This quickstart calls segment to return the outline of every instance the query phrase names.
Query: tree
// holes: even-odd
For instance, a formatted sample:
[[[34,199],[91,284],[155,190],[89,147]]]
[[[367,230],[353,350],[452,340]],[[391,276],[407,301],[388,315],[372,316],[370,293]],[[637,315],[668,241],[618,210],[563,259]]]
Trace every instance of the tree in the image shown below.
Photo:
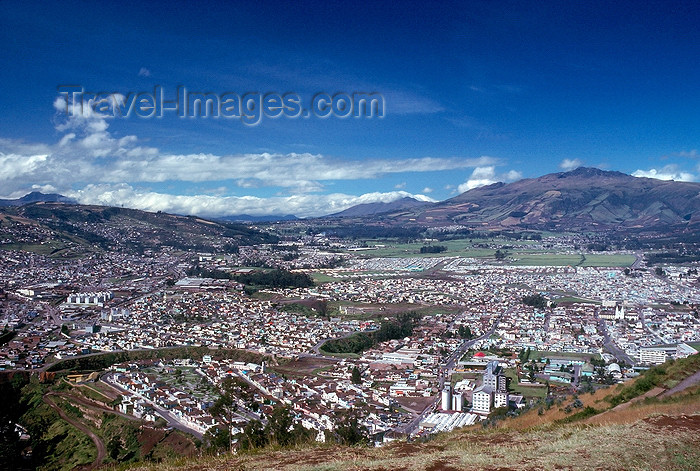
[[[361,425],[356,415],[353,414],[342,417],[336,425],[335,429],[331,437],[338,443],[351,446],[356,445],[365,445],[369,443],[369,434],[367,428]]]
[[[460,337],[468,340],[472,338],[473,336],[470,327],[466,326],[460,326],[458,329],[458,333]]]
[[[498,260],[502,260],[506,258],[507,254],[507,252],[505,251],[501,251],[499,248],[494,254],[495,259]]]
[[[233,423],[233,418],[238,409],[237,396],[241,389],[241,384],[235,379],[231,377],[227,377],[222,382],[219,391],[219,397],[209,409],[210,414],[221,419],[227,426],[226,434],[229,438],[229,448],[232,449],[231,430]],[[216,438],[221,439],[218,435]]]
[[[522,300],[523,304],[525,304],[539,309],[543,309],[547,307],[547,300],[541,294],[537,293],[537,294],[528,295],[523,297]]]
[[[289,407],[276,407],[268,419],[268,424],[264,427],[265,438],[268,443],[275,444],[282,446],[288,446],[308,442],[314,439],[314,435],[312,431],[306,429],[300,423],[296,422]]]
[[[361,374],[357,366],[354,366],[352,370],[352,380],[353,384],[360,384],[362,383]]]
[[[264,447],[268,442],[265,433],[263,425],[259,420],[252,420],[244,427],[243,431],[239,436],[239,442],[241,449],[252,449]]]

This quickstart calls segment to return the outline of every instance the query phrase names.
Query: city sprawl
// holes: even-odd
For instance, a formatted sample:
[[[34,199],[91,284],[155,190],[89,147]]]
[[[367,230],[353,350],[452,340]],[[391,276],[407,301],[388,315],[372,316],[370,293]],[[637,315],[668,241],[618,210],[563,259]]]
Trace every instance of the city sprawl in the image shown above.
[[[641,267],[643,254],[626,252],[637,260],[630,266],[518,265],[512,258],[427,255],[398,257],[372,256],[377,246],[359,247],[351,241],[318,237],[240,247],[229,253],[185,251],[168,247],[136,254],[117,249],[68,259],[24,250],[0,250],[1,326],[13,335],[0,348],[0,368],[45,371],[57,361],[114,352],[206,347],[210,353],[190,358],[127,360],[105,369],[100,379],[120,392],[119,412],[154,422],[161,417],[174,427],[201,437],[223,423],[237,436],[251,420],[265,421],[276,405],[289,406],[296,421],[322,441],[351,412],[377,444],[401,436],[423,435],[474,424],[501,407],[513,412],[539,405],[552,391],[586,389],[623,381],[647,366],[696,353],[700,337],[698,270],[669,266],[660,271]],[[278,269],[315,276],[317,282],[309,286],[263,287],[252,291],[238,276],[255,273],[265,259],[265,270]],[[237,381],[236,412],[228,419],[210,411],[227,379]],[[243,362],[216,354],[233,348],[257,355]],[[22,243],[39,243],[46,234],[28,232]],[[560,237],[550,239],[548,247],[567,246]]]

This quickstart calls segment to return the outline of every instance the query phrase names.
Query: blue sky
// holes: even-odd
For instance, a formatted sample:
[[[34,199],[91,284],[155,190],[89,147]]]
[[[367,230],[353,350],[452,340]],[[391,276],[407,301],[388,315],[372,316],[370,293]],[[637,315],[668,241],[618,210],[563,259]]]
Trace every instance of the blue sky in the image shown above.
[[[19,196],[31,190],[60,192],[86,202],[213,216],[228,214],[291,214],[310,216],[328,214],[362,202],[389,201],[406,195],[441,201],[478,185],[530,177],[587,165],[643,176],[692,181],[700,179],[700,6],[695,2],[505,2],[373,2],[369,5],[335,2],[128,2],[4,2],[0,23],[0,196]],[[117,117],[88,113],[67,117],[59,85],[78,85],[90,92],[111,92],[118,99],[161,86],[167,99],[175,98],[178,85],[199,93],[296,93],[307,110],[315,94],[375,92],[385,97],[383,118],[264,117],[253,127],[235,119],[206,117],[185,119],[168,112],[161,118]]]

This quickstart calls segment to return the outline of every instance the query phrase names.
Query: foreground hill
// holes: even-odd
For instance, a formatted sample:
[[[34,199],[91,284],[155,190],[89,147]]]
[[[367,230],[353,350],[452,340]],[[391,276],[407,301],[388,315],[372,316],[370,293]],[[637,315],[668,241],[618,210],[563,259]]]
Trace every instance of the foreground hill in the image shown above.
[[[556,173],[506,184],[498,183],[473,189],[444,202],[399,211],[382,219],[388,224],[435,226],[458,224],[475,228],[515,228],[566,231],[647,230],[682,231],[700,227],[700,183],[667,181],[635,177],[623,173],[589,168],[581,168],[568,172]]]

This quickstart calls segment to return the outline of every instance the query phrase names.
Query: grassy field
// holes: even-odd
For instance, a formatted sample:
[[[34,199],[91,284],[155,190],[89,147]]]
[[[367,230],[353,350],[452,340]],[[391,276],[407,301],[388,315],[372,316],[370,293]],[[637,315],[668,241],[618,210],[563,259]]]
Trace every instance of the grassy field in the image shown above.
[[[553,300],[558,303],[584,303],[601,304],[601,301],[577,297],[575,296],[563,296],[561,297],[554,297]]]
[[[506,369],[506,376],[511,378],[510,388],[513,393],[524,396],[525,398],[544,399],[547,395],[547,387],[539,386],[531,386],[521,385],[517,376],[517,372],[513,369]]]
[[[328,275],[324,273],[316,272],[312,272],[311,275],[312,278],[315,283],[319,284],[338,281],[342,278],[336,278]]]
[[[591,358],[599,359],[601,358],[599,354],[572,353],[566,352],[556,352],[542,351],[532,350],[529,359],[534,360],[538,360],[543,357],[560,358],[574,360],[580,360],[587,361]]]
[[[636,256],[624,254],[564,254],[542,253],[516,253],[512,255],[515,259],[512,264],[518,266],[571,266],[594,267],[627,267],[633,265]]]

